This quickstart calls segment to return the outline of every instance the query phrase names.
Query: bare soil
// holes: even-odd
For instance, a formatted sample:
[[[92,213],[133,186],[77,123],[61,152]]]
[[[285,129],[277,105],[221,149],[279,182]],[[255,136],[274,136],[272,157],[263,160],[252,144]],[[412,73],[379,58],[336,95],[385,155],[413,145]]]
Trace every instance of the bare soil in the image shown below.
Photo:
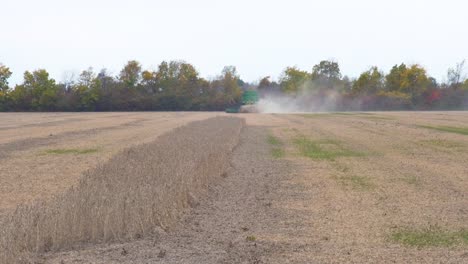
[[[206,195],[196,200],[175,227],[159,230],[156,235],[125,243],[83,245],[71,251],[46,253],[38,258],[38,263],[468,263],[468,243],[462,239],[448,245],[431,244],[416,246],[396,240],[394,234],[399,232],[433,230],[446,234],[468,230],[468,136],[422,127],[434,126],[468,127],[468,112],[401,112],[383,113],[368,113],[281,115],[241,114],[235,116],[245,118],[247,125],[241,134],[241,139],[231,158],[231,166],[222,179],[211,184]],[[305,138],[328,151],[343,150],[360,155],[345,155],[324,159],[319,159],[303,156],[295,140],[298,136]],[[142,130],[115,129],[130,138],[135,131],[143,131],[149,121],[145,121]],[[11,178],[1,186],[13,194],[20,188],[3,187],[5,183],[17,186]],[[22,151],[12,151],[2,162],[18,157]],[[271,154],[273,148],[280,148],[285,153],[279,158]],[[269,136],[275,136],[281,143],[273,145],[267,141]],[[60,179],[65,176],[50,170],[48,174]],[[92,168],[94,163],[80,163],[83,168]],[[193,114],[186,114],[185,120],[191,120]],[[62,145],[74,144],[63,139]],[[28,127],[28,122],[14,125]],[[6,172],[0,171],[1,178],[5,178]],[[206,118],[203,113],[195,118]],[[57,192],[66,185],[56,187]],[[142,140],[154,138],[141,136]],[[175,120],[168,112],[168,119]],[[80,141],[87,145],[87,138]],[[62,124],[52,123],[50,127]],[[73,178],[80,178],[78,172]],[[10,169],[19,167],[13,164]]]

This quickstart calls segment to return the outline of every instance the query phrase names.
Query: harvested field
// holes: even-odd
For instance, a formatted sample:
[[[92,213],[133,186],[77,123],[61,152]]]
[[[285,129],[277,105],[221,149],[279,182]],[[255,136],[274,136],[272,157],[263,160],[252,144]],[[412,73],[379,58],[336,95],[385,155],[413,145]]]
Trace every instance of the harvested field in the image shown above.
[[[191,121],[204,119],[225,114],[211,113],[180,113],[39,114],[33,117],[21,113],[16,119],[5,113],[8,125],[0,121],[0,133],[10,133],[14,140],[4,139],[0,149],[2,196],[11,200],[3,205],[4,213],[10,220],[3,224],[1,241],[10,247],[11,259],[18,253],[11,241],[21,241],[20,248],[39,253],[29,256],[38,263],[468,263],[468,136],[464,133],[468,123],[468,112],[385,112],[357,113],[284,114],[239,114],[234,116],[245,120],[245,128],[240,132],[241,120],[225,118],[210,119],[172,130]],[[41,169],[41,162],[48,162],[48,169],[41,173],[45,179],[54,179],[59,183],[51,188],[53,180],[43,182],[30,174],[36,167]],[[65,199],[55,199],[52,194],[36,192],[29,197],[24,194],[41,188],[26,184],[30,180]],[[179,166],[169,167],[173,159],[159,160],[160,155],[183,155]],[[64,169],[51,169],[71,160],[75,163],[70,177]],[[56,142],[48,138],[49,128],[60,127]],[[72,124],[74,119],[89,120],[81,129]],[[24,231],[39,224],[45,228],[33,234]],[[209,138],[210,145],[193,143],[197,138]],[[139,177],[152,171],[164,177]],[[77,215],[94,221],[90,228]],[[28,128],[37,133],[37,137],[28,138]],[[29,171],[25,169],[28,157],[33,159]],[[28,204],[16,210],[16,217],[12,210],[20,203]],[[72,202],[83,196],[88,198],[82,203]],[[49,120],[39,127],[38,118]],[[15,169],[17,177],[9,177],[9,172]],[[47,215],[52,221],[37,221]],[[18,226],[20,231],[5,234]],[[180,135],[191,143],[179,141]],[[117,129],[108,124],[115,120]],[[104,135],[115,135],[114,141]],[[31,203],[35,198],[45,202]],[[14,181],[26,177],[21,184]],[[15,221],[21,225],[8,226]]]
[[[13,208],[18,204],[32,201],[39,198],[49,198],[73,185],[78,183],[80,176],[87,170],[105,162],[118,152],[128,147],[153,141],[162,134],[175,128],[193,121],[200,120],[220,115],[216,113],[184,113],[179,113],[53,113],[49,114],[35,113],[0,113],[0,211]]]
[[[152,233],[156,227],[166,228],[175,222],[181,212],[205,186],[223,173],[229,163],[229,154],[237,143],[238,137],[243,124],[243,119],[222,117],[196,122],[166,134],[154,142],[126,149],[95,169],[86,172],[77,185],[49,201],[37,202],[19,207],[4,220],[0,246],[3,262],[11,262],[15,259],[27,260],[30,256],[21,253],[40,252],[63,249],[84,242],[95,242],[118,241],[142,237]]]

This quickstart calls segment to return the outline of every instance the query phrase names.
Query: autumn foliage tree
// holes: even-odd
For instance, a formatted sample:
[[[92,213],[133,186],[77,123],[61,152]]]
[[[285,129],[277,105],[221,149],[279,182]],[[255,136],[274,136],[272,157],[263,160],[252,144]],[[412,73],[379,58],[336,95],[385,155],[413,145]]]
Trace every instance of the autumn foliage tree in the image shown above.
[[[280,79],[280,84],[283,91],[287,93],[296,93],[302,90],[306,84],[311,78],[311,74],[306,71],[301,70],[296,67],[287,67],[284,71]]]
[[[384,84],[385,77],[384,73],[380,71],[377,67],[372,67],[367,71],[363,72],[356,81],[355,80],[352,86],[352,93],[355,95],[365,95],[376,94],[384,90]]]

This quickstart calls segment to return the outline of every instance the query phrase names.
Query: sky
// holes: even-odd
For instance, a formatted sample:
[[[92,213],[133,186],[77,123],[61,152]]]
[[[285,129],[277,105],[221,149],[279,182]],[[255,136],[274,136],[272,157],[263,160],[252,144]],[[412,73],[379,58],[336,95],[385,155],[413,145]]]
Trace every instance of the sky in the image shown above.
[[[322,60],[334,60],[339,62],[343,74],[353,77],[375,65],[387,72],[395,65],[403,62],[409,64],[418,63],[425,67],[432,76],[443,82],[448,68],[468,57],[468,0],[355,0],[351,1],[339,0],[316,1],[296,0],[279,1],[271,0],[239,0],[235,1],[213,0],[173,0],[169,1],[151,0],[0,0],[0,61],[14,72],[9,84],[21,83],[25,70],[46,69],[56,81],[63,81],[91,66],[98,72],[103,67],[116,76],[127,61],[135,59],[141,63],[144,69],[155,69],[164,60],[183,60],[194,65],[203,77],[210,79],[216,77],[226,65],[234,65],[244,81],[254,82],[268,75],[276,80],[287,66],[296,66],[304,70],[311,70],[313,66]]]

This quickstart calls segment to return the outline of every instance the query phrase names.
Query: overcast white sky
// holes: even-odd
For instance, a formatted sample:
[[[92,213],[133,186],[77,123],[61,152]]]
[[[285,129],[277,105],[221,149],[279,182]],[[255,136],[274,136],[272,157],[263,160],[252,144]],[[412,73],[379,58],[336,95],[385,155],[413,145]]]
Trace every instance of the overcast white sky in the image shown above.
[[[447,68],[468,57],[468,1],[458,0],[355,0],[351,1],[339,0],[308,1],[304,0],[241,0],[233,1],[211,0],[178,0],[166,1],[134,0],[130,1],[114,0],[0,0],[0,62],[10,67],[14,74],[10,83],[21,83],[23,71],[46,68],[57,81],[64,79],[64,73],[78,72],[90,66],[98,70],[105,67],[116,75],[128,59],[135,59],[141,62],[145,68],[155,69],[162,60],[184,60],[195,65],[203,77],[209,78],[218,74],[225,65],[235,65],[244,80],[255,81],[268,74],[276,78],[286,66],[296,66],[308,70],[322,59],[333,59],[339,62],[343,73],[354,77],[374,64],[387,71],[396,63],[418,63],[426,67],[429,73],[440,81],[445,77]]]

